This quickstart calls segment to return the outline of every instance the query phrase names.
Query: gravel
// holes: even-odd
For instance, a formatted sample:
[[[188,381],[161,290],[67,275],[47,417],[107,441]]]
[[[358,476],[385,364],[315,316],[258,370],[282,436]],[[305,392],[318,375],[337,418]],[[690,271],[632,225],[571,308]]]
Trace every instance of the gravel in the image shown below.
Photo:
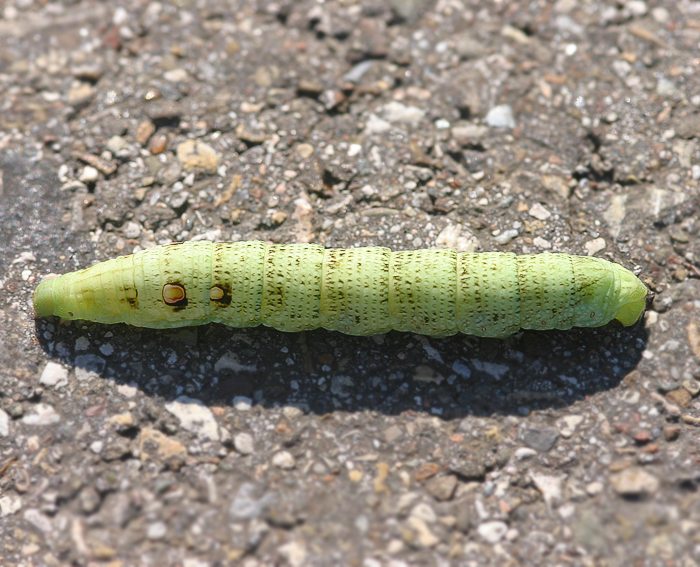
[[[700,521],[698,459],[700,421],[700,75],[697,71],[698,9],[692,2],[437,2],[430,0],[378,2],[135,2],[5,0],[0,15],[0,316],[4,331],[0,349],[0,546],[7,565],[360,565],[696,565]],[[297,241],[336,246],[380,245],[403,249],[446,245],[463,251],[568,252],[616,260],[635,270],[655,294],[644,320],[637,327],[520,334],[503,341],[462,336],[431,339],[398,333],[365,338],[320,331],[292,334],[217,326],[163,330],[33,320],[29,297],[40,278],[162,243],[192,239]]]

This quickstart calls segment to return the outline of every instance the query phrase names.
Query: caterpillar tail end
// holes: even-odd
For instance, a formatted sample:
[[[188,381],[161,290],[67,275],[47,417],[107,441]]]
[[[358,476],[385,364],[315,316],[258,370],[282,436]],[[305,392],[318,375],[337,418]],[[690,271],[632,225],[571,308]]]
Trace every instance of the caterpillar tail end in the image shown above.
[[[35,318],[40,318],[49,317],[55,315],[56,308],[53,291],[53,283],[51,279],[45,279],[39,283],[39,284],[35,290],[32,298]]]
[[[625,326],[632,326],[637,322],[645,311],[648,292],[647,287],[631,272],[625,270],[620,275],[620,288],[618,298],[618,307],[613,318]]]

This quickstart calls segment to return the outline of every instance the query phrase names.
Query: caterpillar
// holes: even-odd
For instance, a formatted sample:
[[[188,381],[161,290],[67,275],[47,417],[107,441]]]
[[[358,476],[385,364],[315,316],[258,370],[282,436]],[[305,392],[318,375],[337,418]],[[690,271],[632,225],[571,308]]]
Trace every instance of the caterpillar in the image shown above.
[[[164,245],[99,263],[82,270],[43,280],[35,290],[33,301],[36,317],[56,316],[105,323],[125,323],[141,327],[170,328],[216,322],[235,327],[269,326],[284,332],[323,328],[353,335],[373,335],[395,330],[444,337],[458,332],[485,337],[506,337],[522,329],[545,330],[603,326],[614,319],[629,327],[641,317],[646,305],[647,288],[634,274],[617,264],[598,258],[564,254],[460,253],[446,248],[395,252],[383,247],[335,249],[313,244],[269,244],[259,241],[216,243],[201,241]]]

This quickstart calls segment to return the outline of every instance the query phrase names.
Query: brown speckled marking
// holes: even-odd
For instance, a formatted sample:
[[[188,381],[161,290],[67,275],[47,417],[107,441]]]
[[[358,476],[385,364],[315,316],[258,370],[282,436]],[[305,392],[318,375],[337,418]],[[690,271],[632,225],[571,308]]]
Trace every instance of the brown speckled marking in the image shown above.
[[[139,305],[138,298],[138,290],[134,287],[130,287],[124,286],[124,296],[130,308],[134,309],[138,309]]]

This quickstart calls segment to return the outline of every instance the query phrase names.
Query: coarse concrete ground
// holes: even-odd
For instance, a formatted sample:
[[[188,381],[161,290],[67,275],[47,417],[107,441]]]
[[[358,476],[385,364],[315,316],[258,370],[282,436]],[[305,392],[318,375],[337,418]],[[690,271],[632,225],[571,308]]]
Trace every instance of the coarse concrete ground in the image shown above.
[[[0,5],[0,348],[0,544],[3,565],[293,565],[579,565],[694,566],[700,559],[700,3],[688,1],[494,1],[464,0],[262,1],[179,0],[175,2],[7,0]],[[330,246],[384,245],[399,249],[449,245],[458,249],[593,254],[637,270],[656,296],[640,326],[523,334],[502,341],[460,336],[438,339],[398,333],[362,339],[324,331],[286,334],[263,328],[239,330],[216,326],[164,331],[32,319],[31,292],[41,278],[159,243],[196,239],[318,242]]]

